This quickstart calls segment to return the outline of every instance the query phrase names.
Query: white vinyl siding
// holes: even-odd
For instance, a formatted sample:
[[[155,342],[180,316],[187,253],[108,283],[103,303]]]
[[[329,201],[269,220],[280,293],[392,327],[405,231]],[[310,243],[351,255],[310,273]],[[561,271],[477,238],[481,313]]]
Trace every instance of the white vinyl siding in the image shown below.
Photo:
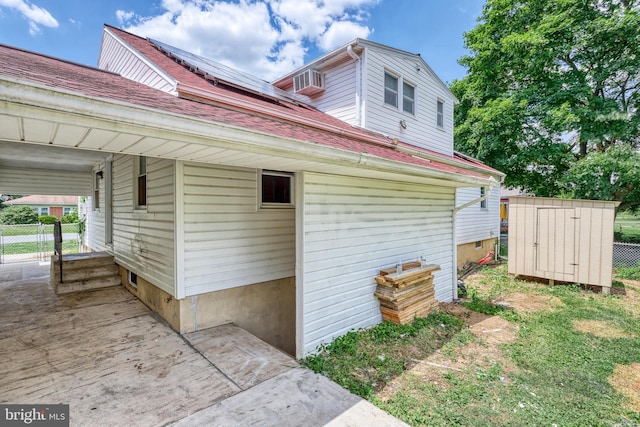
[[[87,208],[85,244],[91,249],[95,251],[102,251],[106,250],[105,241],[105,212],[104,208],[105,204],[104,194],[105,186],[105,179],[96,179],[96,173],[99,171],[104,171],[105,164],[103,163],[91,172],[92,188],[91,195],[87,199]],[[95,197],[95,183],[98,183],[98,192],[100,199],[98,202],[100,209],[93,209],[96,204]]]
[[[394,54],[372,47],[367,48],[364,86],[366,91],[365,97],[365,124],[368,129],[380,132],[403,141],[447,155],[453,155],[453,97],[447,90],[425,66],[417,71],[417,59]],[[384,77],[389,71],[405,80],[414,87],[414,115],[404,111],[402,107],[395,109],[385,103]],[[444,128],[439,128],[436,124],[436,99],[445,100],[444,107]],[[406,122],[406,130],[400,126],[401,119]]]
[[[394,265],[399,261],[413,261],[423,254],[429,263],[439,264],[442,270],[435,273],[436,299],[447,301],[452,300],[453,264],[453,215],[454,189],[340,176],[304,173],[303,245],[304,249],[303,283],[303,353],[307,354],[315,350],[319,344],[328,342],[354,328],[369,327],[381,321],[379,304],[374,295],[376,284],[374,279],[380,269]]]
[[[258,209],[258,171],[253,169],[226,167],[184,162],[184,209],[185,295],[188,296],[295,276],[295,209]]]
[[[147,210],[142,212],[135,210],[134,187],[134,166],[135,156],[121,155],[114,155],[113,164],[113,227],[114,231],[113,245],[116,262],[160,288],[175,296],[174,260],[175,256],[174,231],[175,227],[174,214],[174,177],[175,161],[147,157]]]
[[[175,88],[174,82],[160,73],[144,61],[136,54],[117,39],[116,37],[107,31],[103,31],[103,36],[100,54],[98,61],[98,67],[102,69],[120,74],[124,77],[163,91],[169,93],[173,93]]]
[[[500,219],[500,187],[498,186],[490,190],[489,198],[486,200],[487,204],[487,208],[481,208],[480,202],[458,211],[456,218],[456,239],[458,245],[468,243],[499,237]],[[465,204],[480,197],[480,191],[479,187],[466,187],[464,188],[459,188],[456,193],[456,204],[460,206]]]
[[[93,174],[91,171],[82,172],[38,169],[20,168],[16,168],[0,166],[0,194],[28,194],[51,195],[58,195],[62,193],[66,195],[87,196],[91,195]]]
[[[323,70],[325,77],[325,91],[309,99],[309,103],[324,112],[330,115],[353,125],[357,125],[356,90],[356,65],[352,60],[338,65],[331,69]],[[288,90],[293,93],[293,85]]]

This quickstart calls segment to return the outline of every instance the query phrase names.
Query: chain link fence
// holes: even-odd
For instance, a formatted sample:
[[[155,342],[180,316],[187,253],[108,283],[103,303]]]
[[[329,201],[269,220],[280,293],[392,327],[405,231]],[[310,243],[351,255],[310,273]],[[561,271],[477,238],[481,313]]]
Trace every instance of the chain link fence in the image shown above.
[[[640,244],[622,243],[615,242],[613,246],[613,264],[614,268],[619,267],[635,267],[640,266]]]
[[[31,261],[45,261],[53,254],[54,248],[53,225],[35,224],[30,225],[0,225],[0,264]],[[80,239],[78,223],[74,224],[62,224],[63,242],[63,253],[75,253],[79,251]]]

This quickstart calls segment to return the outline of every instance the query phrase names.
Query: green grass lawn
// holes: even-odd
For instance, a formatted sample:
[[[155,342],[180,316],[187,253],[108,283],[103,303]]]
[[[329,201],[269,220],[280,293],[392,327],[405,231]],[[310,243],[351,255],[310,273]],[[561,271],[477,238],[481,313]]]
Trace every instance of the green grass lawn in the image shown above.
[[[617,214],[614,229],[616,236],[616,241],[627,241],[633,243],[640,243],[640,216],[624,212]]]
[[[640,288],[616,284],[617,295],[596,294],[575,286],[549,286],[512,279],[506,274],[506,265],[495,268],[486,268],[468,278],[467,283],[472,299],[466,306],[483,314],[456,306],[456,312],[433,314],[409,327],[385,323],[371,329],[351,332],[303,360],[304,364],[328,377],[413,426],[628,426],[640,424],[640,397],[636,391],[640,380]],[[630,381],[635,385],[635,394],[628,395],[623,384]],[[495,306],[494,301],[503,300],[512,301],[511,307]],[[509,339],[494,341],[492,333]]]
[[[32,224],[30,225],[0,225],[0,235],[5,236],[33,235],[38,234],[40,227],[44,227],[44,231],[46,234],[53,235],[53,225],[47,225],[41,226],[37,224]],[[62,224],[62,233],[78,233],[78,224],[76,223],[74,224]]]
[[[49,241],[45,243],[32,242],[10,243],[2,245],[1,250],[2,250],[2,254],[7,255],[22,254],[44,252],[49,252],[53,253],[54,249],[53,241]],[[63,253],[73,253],[79,250],[79,240],[66,240],[68,241],[63,241],[62,248]]]

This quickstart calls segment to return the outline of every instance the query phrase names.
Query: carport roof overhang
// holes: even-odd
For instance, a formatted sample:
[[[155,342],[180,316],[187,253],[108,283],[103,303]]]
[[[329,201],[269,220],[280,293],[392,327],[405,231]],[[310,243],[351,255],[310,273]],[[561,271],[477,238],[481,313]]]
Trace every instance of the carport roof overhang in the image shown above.
[[[486,176],[481,176],[475,171],[465,174],[440,170],[372,156],[364,152],[354,152],[307,141],[285,138],[237,126],[213,122],[188,116],[109,99],[97,98],[6,77],[0,77],[0,141],[27,144],[37,144],[76,150],[85,150],[105,153],[118,153],[243,167],[292,171],[307,171],[453,187],[490,186],[496,182]],[[34,164],[47,158],[43,149],[43,159],[33,159]]]

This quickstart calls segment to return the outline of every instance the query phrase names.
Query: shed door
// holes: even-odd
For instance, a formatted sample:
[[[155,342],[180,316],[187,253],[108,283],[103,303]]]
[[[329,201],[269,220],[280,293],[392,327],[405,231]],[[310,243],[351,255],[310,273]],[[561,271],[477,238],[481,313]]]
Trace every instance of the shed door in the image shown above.
[[[575,257],[576,253],[576,221],[575,208],[537,208],[536,246],[536,270],[542,277],[565,281],[573,281],[575,277],[576,267]]]

